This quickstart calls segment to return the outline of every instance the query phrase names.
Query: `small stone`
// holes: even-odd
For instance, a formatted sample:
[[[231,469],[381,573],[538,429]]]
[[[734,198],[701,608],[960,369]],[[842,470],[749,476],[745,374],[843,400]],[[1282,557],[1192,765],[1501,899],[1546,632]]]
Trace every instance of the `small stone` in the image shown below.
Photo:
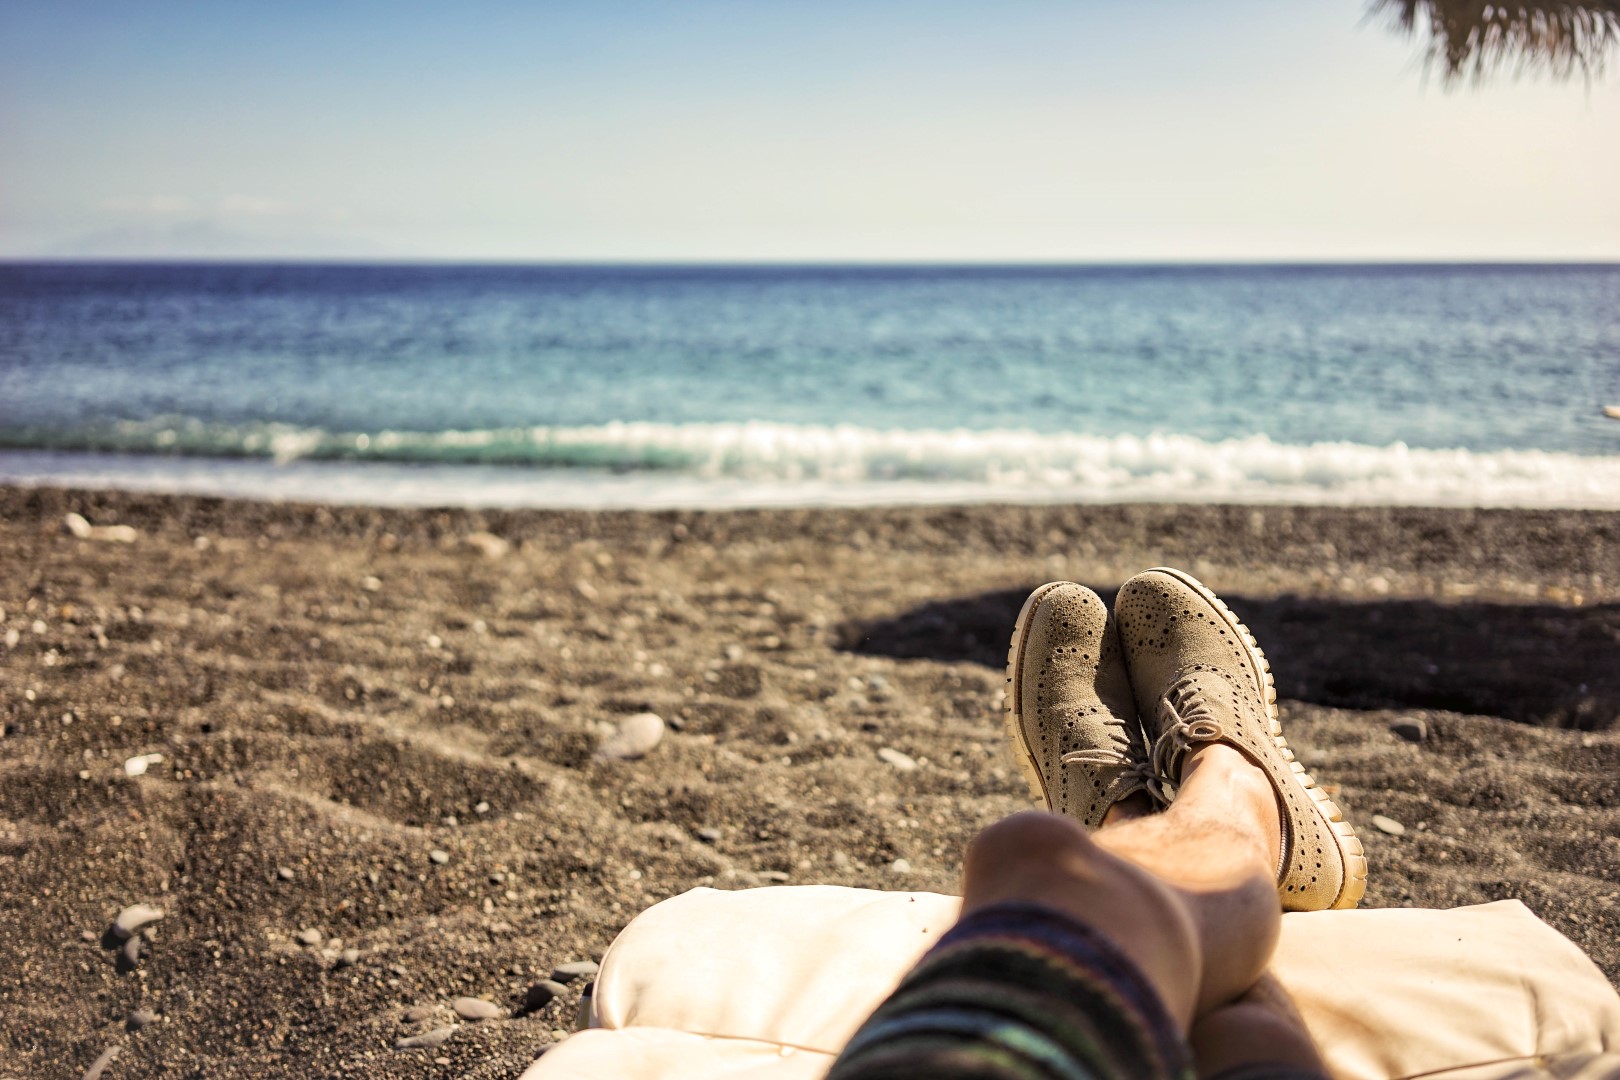
[[[463,1019],[469,1021],[477,1021],[506,1016],[505,1011],[498,1006],[486,1000],[473,997],[457,997],[452,1004],[453,1010]]]
[[[538,981],[530,985],[526,991],[520,1011],[524,1013],[530,1013],[543,1008],[553,1000],[566,992],[566,988],[559,982],[547,979]]]
[[[665,725],[661,717],[652,712],[634,714],[621,721],[614,733],[606,738],[598,748],[595,757],[600,760],[630,760],[642,757],[658,745],[664,735]]]
[[[379,577],[368,575],[361,579],[361,586],[365,591],[372,592],[378,592],[382,587],[382,583]]]
[[[115,963],[115,968],[118,972],[127,974],[137,968],[143,947],[143,939],[139,934],[125,941],[120,948]]]
[[[479,801],[474,807],[474,812],[480,815],[488,814],[491,805],[485,801]]]
[[[883,747],[878,750],[878,757],[899,771],[906,772],[917,770],[918,765],[914,759],[902,752],[889,747]]]
[[[145,774],[151,765],[160,764],[164,759],[162,754],[155,753],[137,755],[126,760],[123,767],[126,774],[131,777],[137,777]]]
[[[99,940],[99,936],[93,930],[84,930],[80,932],[81,940],[89,943],[93,943]]]
[[[911,865],[907,859],[903,858],[896,858],[891,864],[890,868],[893,873],[900,874],[906,874],[911,872]]]
[[[418,1035],[399,1038],[394,1044],[396,1049],[403,1050],[438,1047],[448,1040],[455,1032],[455,1026],[443,1026]]]
[[[432,1017],[436,1011],[435,1006],[424,1004],[412,1006],[406,1009],[403,1015],[403,1020],[408,1023],[419,1023]]]
[[[786,872],[782,871],[765,871],[760,875],[763,879],[777,883],[783,883],[789,880],[790,875]]]
[[[1406,827],[1400,822],[1386,816],[1375,814],[1371,819],[1372,826],[1382,832],[1392,836],[1400,836],[1406,833]]]
[[[127,525],[94,526],[91,533],[92,538],[99,541],[132,544],[137,540],[139,535],[136,529]]]
[[[341,951],[338,961],[338,966],[343,967],[349,967],[358,964],[362,955],[359,949],[350,947]]]
[[[721,831],[712,827],[706,827],[698,830],[696,834],[697,838],[704,843],[713,844],[717,843],[721,838]]]
[[[735,662],[741,660],[745,654],[744,648],[739,644],[732,643],[725,647],[724,654],[729,661]]]
[[[155,1014],[145,1009],[135,1009],[126,1016],[126,1029],[132,1032],[138,1031],[155,1022],[156,1018]]]
[[[428,857],[432,863],[439,865],[445,865],[450,861],[450,857],[449,853],[441,849],[435,849],[430,850]]]
[[[487,559],[497,560],[508,554],[511,548],[510,541],[486,531],[479,531],[468,534],[462,542],[466,547],[476,551]]]
[[[1426,741],[1428,733],[1427,725],[1425,721],[1419,718],[1414,718],[1395,722],[1390,725],[1390,731],[1403,740],[1413,743],[1422,743]]]
[[[289,867],[282,866],[277,868],[276,874],[281,880],[290,882],[295,879],[295,872]]]
[[[111,928],[113,937],[119,941],[128,940],[152,923],[164,918],[165,913],[160,909],[143,904],[135,904],[125,908],[115,917]]]
[[[82,1080],[99,1080],[107,1068],[118,1055],[122,1049],[119,1045],[110,1046],[98,1056],[83,1075]]]
[[[93,529],[87,519],[75,512],[70,512],[64,516],[62,524],[66,531],[77,538],[83,540],[90,539]]]
[[[594,977],[598,972],[599,966],[596,962],[589,960],[582,960],[563,964],[556,967],[552,973],[552,981],[561,984],[568,984],[578,979]]]
[[[319,929],[311,927],[300,930],[294,937],[300,944],[310,947],[318,947],[325,938]]]

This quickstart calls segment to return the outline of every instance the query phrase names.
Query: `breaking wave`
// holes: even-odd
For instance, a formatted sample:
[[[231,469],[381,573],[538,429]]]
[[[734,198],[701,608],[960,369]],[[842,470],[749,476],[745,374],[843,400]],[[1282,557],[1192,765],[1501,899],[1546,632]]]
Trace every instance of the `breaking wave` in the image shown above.
[[[1620,508],[1620,455],[1594,456],[1534,450],[1475,451],[1335,442],[1290,446],[1257,434],[1213,442],[1185,434],[1101,435],[1004,430],[896,430],[758,422],[679,424],[617,422],[600,425],[427,432],[409,431],[338,432],[271,424],[226,425],[185,420],[114,424],[79,430],[0,430],[0,444],[16,450],[49,451],[56,461],[79,455],[133,455],[146,459],[147,472],[197,475],[199,460],[184,470],[168,469],[152,458],[219,459],[321,475],[336,475],[332,469],[310,471],[311,462],[387,465],[398,486],[427,474],[397,466],[501,466],[482,470],[455,469],[470,491],[461,501],[476,502],[478,485],[499,473],[500,501],[544,505],[537,498],[589,506],[591,485],[601,488],[600,503],[666,505],[659,488],[682,491],[681,501],[719,505],[896,501],[1214,501]],[[420,496],[384,487],[367,489],[373,501],[419,503]],[[238,481],[258,470],[235,470]]]

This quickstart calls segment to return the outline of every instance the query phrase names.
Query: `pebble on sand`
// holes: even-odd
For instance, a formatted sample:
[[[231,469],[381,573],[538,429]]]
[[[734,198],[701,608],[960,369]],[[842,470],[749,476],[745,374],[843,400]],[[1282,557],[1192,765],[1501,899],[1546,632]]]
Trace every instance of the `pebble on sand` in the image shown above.
[[[1415,743],[1422,743],[1427,739],[1428,730],[1426,722],[1419,717],[1395,722],[1390,725],[1390,731],[1398,737],[1408,742]]]
[[[491,560],[497,560],[505,556],[510,550],[511,546],[510,542],[501,537],[486,531],[479,531],[468,534],[462,542],[468,548],[474,550]]]
[[[395,1048],[401,1050],[436,1047],[447,1041],[455,1032],[455,1026],[443,1026],[415,1036],[402,1037],[395,1042]]]
[[[362,955],[359,949],[355,948],[349,948],[342,950],[338,958],[338,967],[349,967],[358,964]]]
[[[908,860],[904,858],[896,858],[891,864],[890,868],[893,873],[900,874],[909,874],[912,868]]]
[[[566,988],[559,982],[547,979],[538,981],[530,985],[526,991],[520,1010],[524,1014],[542,1009],[553,1000],[566,992]]]
[[[566,984],[582,978],[594,977],[598,972],[599,966],[596,962],[589,960],[582,960],[563,964],[556,967],[552,973],[552,980],[561,984]]]
[[[126,525],[94,526],[83,516],[75,512],[70,512],[63,517],[63,528],[76,538],[82,540],[96,540],[121,543],[134,543],[139,534],[133,527]]]
[[[1374,814],[1371,819],[1371,824],[1375,829],[1392,836],[1402,836],[1407,832],[1406,827],[1401,822],[1380,814]]]
[[[295,871],[288,867],[282,866],[277,868],[277,876],[284,881],[293,881],[295,878]]]
[[[126,1016],[126,1029],[132,1032],[138,1031],[148,1026],[156,1021],[156,1015],[151,1011],[144,1009],[134,1009]]]
[[[113,937],[121,941],[130,939],[147,926],[165,917],[163,910],[144,904],[133,904],[121,910],[115,918],[111,928]]]
[[[429,851],[429,858],[435,865],[445,865],[450,861],[450,857],[449,853],[441,849],[436,848]]]
[[[302,929],[294,937],[300,944],[311,947],[317,947],[324,941],[324,936],[320,930],[312,927]]]
[[[458,1016],[467,1021],[477,1021],[506,1016],[505,1010],[486,1000],[468,996],[455,998],[451,1006]]]
[[[143,938],[137,934],[125,941],[120,948],[114,967],[121,973],[127,974],[137,968],[141,954]]]
[[[120,1046],[115,1045],[108,1048],[99,1055],[83,1075],[82,1080],[99,1080],[112,1061],[117,1057],[121,1050]]]
[[[426,1004],[419,1004],[407,1008],[403,1014],[403,1021],[409,1023],[417,1023],[428,1019],[433,1016],[436,1011],[434,1006]]]
[[[162,754],[156,753],[137,755],[126,760],[123,767],[126,774],[131,777],[137,777],[145,774],[150,766],[162,763],[164,759]]]
[[[647,712],[632,715],[620,722],[614,733],[606,738],[598,748],[595,757],[600,760],[629,760],[643,757],[659,744],[664,734],[665,724],[661,717],[653,713]]]
[[[900,751],[889,747],[884,747],[879,749],[877,753],[879,758],[896,769],[903,772],[915,771],[919,765],[914,759]]]

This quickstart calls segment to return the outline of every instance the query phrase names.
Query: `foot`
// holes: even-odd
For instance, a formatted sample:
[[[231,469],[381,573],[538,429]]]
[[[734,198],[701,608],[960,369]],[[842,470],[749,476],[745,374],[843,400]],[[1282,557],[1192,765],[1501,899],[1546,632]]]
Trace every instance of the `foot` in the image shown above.
[[[1220,743],[1233,747],[1265,774],[1275,794],[1280,818],[1282,842],[1277,877],[1279,894],[1284,911],[1354,907],[1365,891],[1367,867],[1361,844],[1340,811],[1296,760],[1282,735],[1269,666],[1252,635],[1214,594],[1190,575],[1168,568],[1155,568],[1126,581],[1116,598],[1116,617],[1135,698],[1150,743],[1156,794],[1170,802],[1188,752],[1203,744]]]
[[[1019,760],[1030,782],[1031,792],[1051,811],[1071,818],[1095,830],[1114,806],[1144,791],[1147,774],[1147,755],[1117,635],[1103,602],[1093,591],[1072,582],[1054,582],[1034,590],[1018,616],[1009,652],[1006,699],[1007,722]]]

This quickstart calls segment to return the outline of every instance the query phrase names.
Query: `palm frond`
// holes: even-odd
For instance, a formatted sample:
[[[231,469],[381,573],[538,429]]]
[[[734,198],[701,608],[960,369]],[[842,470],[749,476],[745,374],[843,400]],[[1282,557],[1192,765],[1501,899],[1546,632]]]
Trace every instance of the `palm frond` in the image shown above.
[[[1610,48],[1620,41],[1620,0],[1587,0],[1583,2],[1491,3],[1480,0],[1371,0],[1371,13],[1388,15],[1399,29],[1426,39],[1427,51],[1448,83],[1470,76],[1476,80],[1494,72],[1544,70],[1562,79],[1578,72],[1590,75],[1601,71]]]

